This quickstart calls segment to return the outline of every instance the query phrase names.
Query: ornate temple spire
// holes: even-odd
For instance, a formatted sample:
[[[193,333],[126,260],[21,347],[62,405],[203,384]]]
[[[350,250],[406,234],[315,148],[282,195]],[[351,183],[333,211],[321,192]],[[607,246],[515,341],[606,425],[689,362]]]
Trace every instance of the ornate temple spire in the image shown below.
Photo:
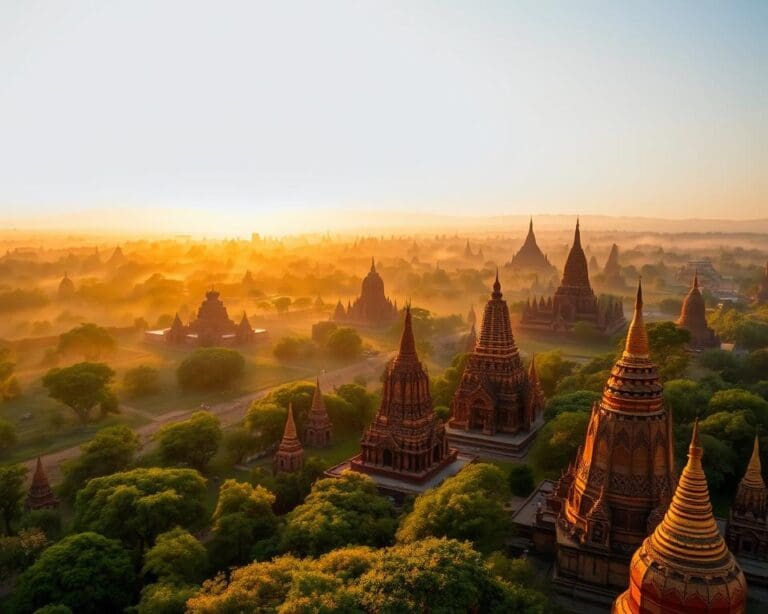
[[[373,256],[371,258],[371,265],[370,272],[372,273],[376,273],[375,260]]]
[[[746,583],[743,573],[723,540],[713,515],[706,478],[701,461],[703,453],[698,434],[698,421],[695,421],[688,454],[688,461],[681,474],[671,503],[662,521],[634,554],[630,568],[630,587],[614,602],[613,613],[664,612],[680,613],[713,612],[743,612],[746,600]]]
[[[303,466],[303,447],[298,437],[294,417],[292,403],[289,402],[286,423],[283,436],[273,459],[274,472],[295,472]]]
[[[762,475],[762,471],[760,458],[759,443],[758,435],[756,433],[755,437],[752,454],[742,481],[743,485],[751,488],[762,489],[766,488]]]
[[[38,456],[35,470],[27,497],[25,505],[27,509],[33,510],[58,507],[59,501],[52,490],[40,456]]]
[[[307,445],[317,447],[322,447],[330,444],[332,425],[326,409],[318,376],[314,391],[310,410],[305,429],[305,433]]]
[[[395,361],[400,362],[407,360],[418,360],[414,336],[412,326],[411,303],[407,303],[405,311],[404,326],[400,342],[399,351]]]
[[[570,250],[565,264],[564,269],[561,287],[566,286],[591,288],[589,279],[587,261],[581,243],[579,221],[577,218],[576,228],[575,230],[573,244]]]
[[[698,276],[698,272],[696,268],[694,271],[693,282],[692,286],[694,290],[698,290],[699,289]]]
[[[638,284],[633,318],[629,327],[626,342],[624,355],[648,357],[650,353],[648,339],[643,317],[643,303],[641,279],[639,279]]]
[[[288,412],[287,418],[282,441],[291,443],[296,440],[298,440],[296,428],[294,418],[292,403],[289,403]]]
[[[499,272],[497,266],[495,280],[493,285],[493,289],[492,298],[495,299],[502,299],[501,286],[499,279]]]

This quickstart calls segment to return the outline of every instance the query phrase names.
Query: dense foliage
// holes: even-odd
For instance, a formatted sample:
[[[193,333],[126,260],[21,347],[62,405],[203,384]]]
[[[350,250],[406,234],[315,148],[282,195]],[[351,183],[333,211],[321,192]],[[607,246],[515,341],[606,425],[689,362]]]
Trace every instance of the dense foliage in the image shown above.
[[[177,370],[177,377],[179,385],[185,389],[206,391],[211,390],[220,390],[230,388],[243,377],[245,369],[245,359],[239,352],[230,349],[212,347],[214,348],[199,348],[195,350],[181,362]]]

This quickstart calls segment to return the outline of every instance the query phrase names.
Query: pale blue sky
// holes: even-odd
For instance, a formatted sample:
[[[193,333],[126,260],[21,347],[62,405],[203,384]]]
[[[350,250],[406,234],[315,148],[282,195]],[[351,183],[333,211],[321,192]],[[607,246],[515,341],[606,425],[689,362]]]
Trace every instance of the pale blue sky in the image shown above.
[[[3,0],[0,4],[0,214],[7,217],[123,207],[216,209],[231,215],[299,208],[352,207],[476,213],[569,212],[748,218],[768,214],[768,2],[325,2],[63,1]]]

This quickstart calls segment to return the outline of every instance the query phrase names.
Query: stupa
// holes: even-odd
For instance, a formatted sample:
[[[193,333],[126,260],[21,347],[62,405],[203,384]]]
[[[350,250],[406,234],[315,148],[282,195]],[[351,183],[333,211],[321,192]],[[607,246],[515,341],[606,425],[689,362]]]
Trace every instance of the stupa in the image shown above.
[[[593,325],[598,332],[609,335],[621,329],[625,324],[622,302],[620,298],[608,295],[599,300],[595,295],[590,284],[587,262],[581,244],[579,223],[577,219],[573,243],[565,265],[562,280],[553,297],[546,299],[528,301],[524,307],[520,327],[533,330],[570,331],[576,322],[585,322]]]
[[[747,591],[745,576],[721,536],[713,515],[706,479],[701,462],[703,451],[698,438],[698,423],[695,423],[688,454],[688,461],[681,474],[670,505],[661,522],[633,555],[630,567],[629,588],[616,599],[612,610],[613,614],[696,614],[700,613],[739,614],[745,611]]]
[[[638,284],[634,315],[622,355],[612,368],[600,402],[593,404],[584,444],[579,450],[576,460],[556,486],[554,509],[560,509],[556,524],[556,549],[555,582],[575,594],[611,597],[626,586],[630,555],[662,518],[675,484],[674,472],[672,422],[663,403],[662,388],[657,368],[650,358],[648,340],[643,319],[642,287]]]
[[[326,471],[328,477],[338,477],[345,470],[349,469],[370,475],[380,491],[400,502],[408,495],[414,495],[435,486],[473,460],[470,456],[461,455],[449,445],[444,423],[435,414],[430,393],[428,376],[417,355],[412,326],[410,306],[405,309],[405,320],[398,354],[387,366],[380,406],[373,421],[362,437],[360,454]]]
[[[606,286],[617,288],[625,288],[625,281],[621,271],[621,267],[619,263],[619,253],[617,244],[613,243],[607,260],[603,270],[603,279]]]
[[[318,378],[316,383],[311,406],[305,428],[305,441],[308,446],[317,447],[325,447],[329,445],[331,441],[332,431],[332,424],[328,415],[323,398]]]
[[[59,505],[59,500],[52,491],[40,457],[38,456],[35,470],[25,504],[25,508],[29,510],[50,509],[56,509]]]
[[[383,279],[376,270],[374,259],[372,258],[370,271],[362,281],[361,294],[353,303],[348,304],[346,310],[339,300],[332,318],[335,322],[352,323],[367,326],[383,326],[391,323],[397,316],[397,309],[395,305],[385,294]]]
[[[542,421],[544,402],[538,381],[531,381],[522,362],[512,332],[507,304],[503,297],[497,273],[490,298],[485,307],[479,336],[465,367],[451,404],[451,417],[449,421],[449,437],[452,444],[465,451],[485,450],[514,457],[518,456]]]
[[[557,272],[556,268],[551,264],[546,255],[542,252],[537,243],[533,228],[533,223],[531,218],[527,235],[523,244],[518,251],[506,265],[506,267],[513,268],[524,273],[534,273],[541,277],[554,276]]]
[[[720,346],[719,338],[712,329],[708,327],[706,319],[704,299],[699,289],[698,273],[694,272],[692,287],[683,301],[680,316],[676,323],[680,327],[689,331],[691,335],[691,340],[689,344],[690,349],[697,350],[702,350],[710,348],[716,348]]]
[[[286,423],[282,439],[273,458],[273,472],[277,473],[281,472],[290,473],[298,471],[303,467],[303,447],[298,437],[294,419],[292,404],[289,403]]]
[[[59,300],[69,300],[73,298],[75,294],[76,290],[74,282],[70,279],[67,273],[65,273],[58,286],[57,295]]]
[[[768,490],[763,479],[762,474],[758,437],[756,435],[750,460],[744,476],[740,481],[735,499],[730,510],[726,534],[726,538],[731,551],[739,557],[768,561]]]

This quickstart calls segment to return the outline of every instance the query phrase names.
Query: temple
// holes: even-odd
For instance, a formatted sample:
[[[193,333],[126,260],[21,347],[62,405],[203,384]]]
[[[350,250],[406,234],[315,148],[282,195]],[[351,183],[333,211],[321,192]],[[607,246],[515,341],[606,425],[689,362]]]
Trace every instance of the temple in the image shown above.
[[[753,450],[745,474],[739,484],[736,496],[730,511],[726,533],[726,538],[731,551],[738,557],[768,561],[768,490],[763,479],[762,474],[758,437],[755,436]]]
[[[761,302],[768,302],[768,262],[767,262],[763,271],[763,274],[759,282],[756,290],[755,297],[756,301]]]
[[[524,367],[512,333],[508,307],[503,297],[497,273],[491,296],[485,307],[479,336],[465,367],[451,404],[451,417],[449,421],[449,437],[452,444],[464,451],[476,452],[485,450],[494,453],[518,457],[542,422],[544,399],[534,366],[529,374]]]
[[[316,383],[311,406],[305,426],[305,442],[308,446],[315,447],[325,447],[329,445],[331,441],[332,431],[332,424],[328,415],[323,398],[318,378]]]
[[[52,491],[40,457],[38,456],[35,470],[25,504],[25,508],[29,510],[50,509],[58,508],[59,504],[59,500]]]
[[[408,495],[414,495],[435,486],[473,460],[450,447],[444,424],[435,414],[430,393],[428,376],[417,355],[413,332],[410,306],[405,309],[405,320],[398,354],[388,365],[385,376],[381,404],[373,421],[362,437],[360,454],[326,471],[328,477],[337,477],[345,470],[349,469],[370,475],[380,491],[400,502]]]
[[[370,271],[362,281],[361,292],[359,297],[345,309],[340,300],[335,309],[332,319],[337,322],[358,324],[365,326],[383,326],[391,323],[397,316],[397,307],[385,294],[383,280],[376,270],[375,263],[372,257]]]
[[[282,439],[273,458],[273,472],[276,474],[281,472],[290,473],[298,471],[303,467],[303,447],[298,437],[294,419],[292,404],[289,403],[286,423]]]
[[[529,227],[527,235],[522,246],[518,251],[506,265],[506,267],[515,269],[525,273],[532,273],[542,277],[556,275],[557,269],[551,264],[546,255],[542,252],[537,243],[533,228],[532,218],[529,223]]]
[[[676,323],[681,328],[688,330],[692,336],[688,347],[693,350],[702,350],[712,348],[718,348],[720,344],[719,338],[712,329],[708,327],[706,319],[704,299],[699,289],[698,274],[694,272],[692,287],[683,301],[680,316]]]
[[[254,329],[244,312],[238,324],[231,320],[218,292],[210,289],[198,310],[196,318],[187,325],[183,324],[177,313],[170,327],[165,329],[144,331],[145,339],[151,341],[161,341],[174,346],[239,346],[251,344],[266,337],[266,329]]]
[[[594,326],[598,332],[609,335],[621,329],[625,324],[621,299],[608,294],[599,300],[595,295],[590,283],[586,258],[581,245],[579,223],[577,220],[573,244],[565,265],[562,280],[553,297],[530,300],[524,306],[520,327],[533,330],[570,331],[577,322],[585,322]]]
[[[67,272],[58,284],[57,296],[59,300],[69,300],[73,298],[76,292],[75,283],[69,278]]]
[[[713,515],[706,479],[701,462],[703,451],[698,438],[698,423],[695,423],[688,453],[688,461],[681,474],[670,505],[661,522],[632,556],[629,578],[629,588],[615,600],[612,611],[615,614],[667,613],[671,614],[726,613],[740,614],[745,611],[747,592],[745,576],[721,536]]]
[[[621,272],[621,267],[619,263],[619,255],[618,246],[614,243],[611,248],[610,252],[602,273],[604,282],[606,286],[617,288],[625,288],[625,280]]]
[[[573,595],[592,595],[596,600],[614,597],[619,589],[625,588],[631,554],[662,518],[675,484],[674,472],[672,424],[663,402],[659,373],[650,358],[648,340],[643,319],[642,287],[638,284],[634,316],[628,332],[625,349],[611,371],[600,402],[593,404],[584,444],[579,450],[575,462],[559,480],[547,504],[555,518],[555,582]]]

